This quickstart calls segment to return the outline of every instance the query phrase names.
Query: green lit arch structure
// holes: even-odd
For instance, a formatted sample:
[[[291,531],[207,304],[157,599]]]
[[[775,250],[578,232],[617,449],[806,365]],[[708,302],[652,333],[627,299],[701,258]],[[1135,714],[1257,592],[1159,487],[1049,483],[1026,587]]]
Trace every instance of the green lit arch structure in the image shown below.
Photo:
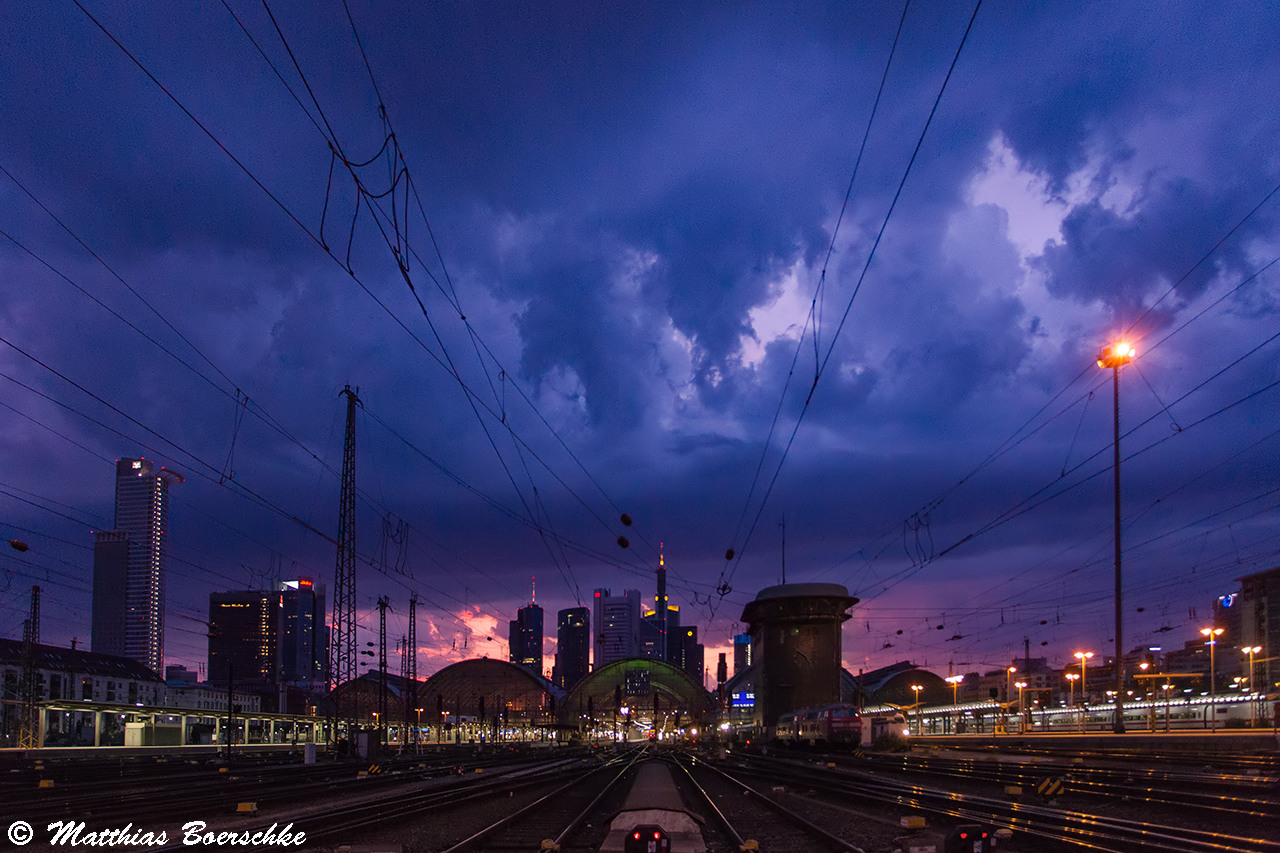
[[[558,705],[557,722],[563,727],[578,727],[585,724],[588,711],[592,711],[597,726],[611,724],[616,720],[619,702],[629,710],[624,717],[641,726],[670,730],[688,723],[697,725],[716,708],[713,697],[684,670],[659,660],[648,658],[631,658],[612,662],[590,673],[571,690]],[[658,698],[659,710],[656,721],[654,713],[655,694]]]

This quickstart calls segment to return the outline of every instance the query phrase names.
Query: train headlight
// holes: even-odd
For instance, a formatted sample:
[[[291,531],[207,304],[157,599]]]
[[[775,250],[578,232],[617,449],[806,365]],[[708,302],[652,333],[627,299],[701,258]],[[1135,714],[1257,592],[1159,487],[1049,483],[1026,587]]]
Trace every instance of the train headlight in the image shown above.
[[[910,728],[908,727],[904,727],[902,731],[903,736],[905,737],[909,737],[910,735]]]

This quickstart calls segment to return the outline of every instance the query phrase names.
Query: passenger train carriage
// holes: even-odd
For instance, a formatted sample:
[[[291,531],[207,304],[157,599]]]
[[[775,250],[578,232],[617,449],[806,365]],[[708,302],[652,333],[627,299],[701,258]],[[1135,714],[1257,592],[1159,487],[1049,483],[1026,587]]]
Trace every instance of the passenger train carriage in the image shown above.
[[[781,740],[812,745],[816,743],[857,745],[861,743],[862,720],[855,705],[837,703],[814,708],[801,709],[783,714],[779,719],[776,728],[776,736]]]

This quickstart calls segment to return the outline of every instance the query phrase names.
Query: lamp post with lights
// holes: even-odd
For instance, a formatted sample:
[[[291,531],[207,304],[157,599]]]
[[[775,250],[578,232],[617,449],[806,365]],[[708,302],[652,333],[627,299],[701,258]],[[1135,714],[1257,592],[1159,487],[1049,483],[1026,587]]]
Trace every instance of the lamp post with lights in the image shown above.
[[[954,707],[958,705],[958,686],[963,680],[963,674],[947,676],[944,680],[950,683],[953,689],[953,718],[958,718],[958,710]],[[957,728],[953,721],[953,733]]]
[[[1010,702],[1010,696],[1012,692],[1012,675],[1017,672],[1017,666],[1010,666],[1006,668],[1006,687],[1003,706],[1004,711],[1003,718],[1003,725],[1007,734],[1008,728],[1008,715],[1007,713]]]
[[[1217,637],[1224,633],[1224,629],[1216,627],[1200,628],[1200,633],[1206,637],[1210,652],[1210,709],[1211,731],[1216,731],[1216,685],[1215,652]]]
[[[1254,675],[1254,656],[1261,651],[1261,646],[1254,645],[1241,648],[1241,652],[1248,655],[1249,659],[1249,677],[1248,681],[1250,694],[1250,728],[1256,727],[1256,702],[1258,694],[1255,688]]]
[[[1087,660],[1094,658],[1094,652],[1076,651],[1073,656],[1080,661],[1081,672],[1080,676],[1082,688],[1082,696],[1081,705],[1087,705]],[[1081,731],[1085,729],[1084,715],[1082,711],[1081,716]]]
[[[1069,698],[1068,707],[1074,707],[1074,683],[1082,677],[1078,674],[1069,672],[1064,674],[1064,678],[1068,681],[1069,687]]]
[[[1121,529],[1120,445],[1119,408],[1119,371],[1122,366],[1131,362],[1136,350],[1128,342],[1117,342],[1101,348],[1096,361],[1100,368],[1113,370],[1113,471],[1114,493],[1114,594],[1115,616],[1115,712],[1112,731],[1120,735],[1125,731],[1123,715],[1124,669],[1122,630]]]
[[[920,692],[924,686],[917,684],[913,684],[909,687],[914,691],[915,701],[914,707],[917,709],[917,734],[922,734],[922,715],[919,697]]]
[[[1028,687],[1028,682],[1024,681],[1017,681],[1014,686],[1018,688],[1019,724],[1019,729],[1020,733],[1024,732],[1025,722],[1024,693],[1024,688]]]

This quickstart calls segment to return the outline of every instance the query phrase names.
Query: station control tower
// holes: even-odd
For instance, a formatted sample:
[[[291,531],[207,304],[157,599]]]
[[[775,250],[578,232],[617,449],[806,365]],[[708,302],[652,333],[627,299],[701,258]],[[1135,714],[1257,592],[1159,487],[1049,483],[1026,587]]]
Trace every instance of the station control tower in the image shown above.
[[[858,602],[843,585],[820,583],[779,584],[762,590],[745,606],[741,619],[747,625],[751,640],[753,664],[756,671],[754,684],[756,723],[772,727],[783,713],[800,708],[822,706],[840,701],[840,688],[842,648],[841,626],[850,616],[846,611]]]

